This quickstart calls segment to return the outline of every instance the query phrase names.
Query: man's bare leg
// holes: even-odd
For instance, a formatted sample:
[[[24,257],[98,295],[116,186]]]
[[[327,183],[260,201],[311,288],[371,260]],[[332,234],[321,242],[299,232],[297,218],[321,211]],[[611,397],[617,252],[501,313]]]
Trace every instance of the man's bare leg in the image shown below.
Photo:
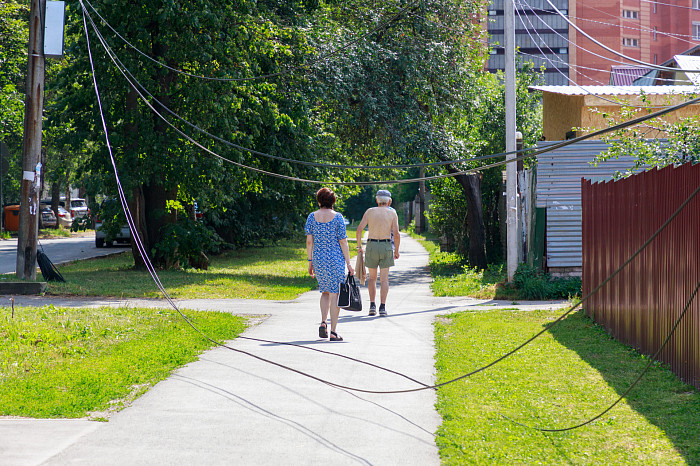
[[[381,285],[380,294],[380,300],[381,304],[385,304],[388,295],[389,287],[388,277],[390,268],[381,268],[380,271],[380,287]]]
[[[375,303],[376,293],[377,268],[370,268],[369,270],[367,287],[368,289],[370,300],[370,310],[369,315],[375,315],[376,309],[372,309],[371,304]]]
[[[379,309],[379,316],[385,316],[386,314],[385,304],[388,295],[389,287],[388,277],[390,268],[380,268],[380,283],[381,287],[380,292],[380,299],[381,301]]]

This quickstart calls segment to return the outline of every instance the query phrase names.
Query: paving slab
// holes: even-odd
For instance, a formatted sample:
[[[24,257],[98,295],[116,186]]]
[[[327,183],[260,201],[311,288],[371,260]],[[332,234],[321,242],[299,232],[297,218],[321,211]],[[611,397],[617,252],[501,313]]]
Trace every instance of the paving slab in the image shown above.
[[[438,465],[439,457],[434,435],[441,421],[435,409],[435,391],[425,390],[399,394],[369,393],[416,388],[435,383],[433,325],[436,315],[467,309],[491,309],[495,307],[517,307],[511,302],[432,297],[429,287],[428,255],[417,242],[402,234],[401,257],[390,275],[391,288],[387,302],[388,317],[370,317],[365,313],[342,311],[337,331],[346,341],[335,343],[317,338],[320,315],[317,290],[290,301],[234,300],[178,300],[182,309],[218,310],[243,315],[265,315],[263,322],[246,330],[245,337],[274,341],[270,342],[239,338],[228,343],[234,350],[219,347],[204,353],[198,360],[179,369],[124,410],[111,416],[108,422],[56,420],[50,421],[0,418],[0,463],[14,465],[45,464],[51,465],[92,464],[110,465],[197,464],[302,464],[369,464],[384,465],[405,464]],[[120,306],[168,307],[162,300],[130,300],[70,299],[24,296],[15,298],[15,305]],[[263,358],[348,388],[337,388],[257,358]],[[517,304],[520,308],[562,307],[562,302]],[[41,434],[52,429],[64,434],[54,439]],[[355,358],[381,367],[364,364],[337,355]],[[362,288],[364,304],[368,307],[367,289]],[[19,437],[38,441],[19,442]],[[381,368],[402,373],[398,375]]]

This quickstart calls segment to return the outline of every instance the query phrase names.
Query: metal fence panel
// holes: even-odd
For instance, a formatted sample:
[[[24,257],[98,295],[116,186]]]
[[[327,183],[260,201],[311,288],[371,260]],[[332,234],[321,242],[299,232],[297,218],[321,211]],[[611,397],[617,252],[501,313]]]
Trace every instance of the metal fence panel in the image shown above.
[[[654,354],[659,348],[683,310],[700,278],[700,195],[697,195],[665,229],[629,265],[583,304],[587,314],[604,327],[616,338],[646,354]],[[617,269],[655,233],[700,184],[700,164],[686,164],[682,166],[651,170],[616,182],[593,183],[582,179],[582,231],[583,295],[587,295]],[[681,379],[700,388],[700,297],[696,296],[679,326],[659,356]]]

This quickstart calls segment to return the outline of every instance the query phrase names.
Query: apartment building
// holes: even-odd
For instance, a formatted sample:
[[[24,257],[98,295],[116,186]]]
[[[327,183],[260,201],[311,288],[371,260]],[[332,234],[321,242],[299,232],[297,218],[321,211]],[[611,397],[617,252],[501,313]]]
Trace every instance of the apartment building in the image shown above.
[[[700,0],[515,0],[515,28],[516,42],[521,60],[534,62],[537,67],[545,66],[545,85],[590,85],[629,84],[649,69],[638,69],[637,64],[599,46],[572,27],[554,10],[552,4],[576,26],[611,49],[638,60],[658,65],[700,44]],[[493,72],[504,68],[504,0],[493,0],[487,7],[487,26],[491,54],[487,63],[488,70]]]
[[[581,29],[610,48],[635,59],[654,64],[660,64],[667,61],[700,43],[700,0],[625,0],[619,1],[601,0],[570,1],[569,10],[569,19]],[[596,44],[572,27],[569,31],[569,37],[576,47],[570,47],[569,60],[571,67],[577,71],[569,74],[576,85],[610,84],[613,67],[621,68],[628,67],[635,62],[620,57]]]
[[[545,85],[569,85],[569,26],[563,18],[544,0],[516,0],[515,28],[516,44],[522,61],[532,61],[538,69],[544,66],[545,70]],[[488,70],[492,72],[505,68],[504,41],[504,0],[495,0],[487,7],[487,29],[489,36],[488,40],[491,52],[487,65]],[[549,0],[564,14],[568,13],[568,0]]]

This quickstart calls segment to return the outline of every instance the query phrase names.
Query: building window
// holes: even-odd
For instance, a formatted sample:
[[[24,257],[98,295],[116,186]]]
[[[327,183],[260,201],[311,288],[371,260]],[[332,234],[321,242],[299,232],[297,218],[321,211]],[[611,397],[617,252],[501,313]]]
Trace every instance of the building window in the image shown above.
[[[656,14],[657,12],[657,2],[655,1],[653,1],[653,13]]]
[[[626,47],[639,47],[639,40],[635,38],[623,38],[623,42],[622,45]]]
[[[700,0],[693,0],[692,4],[692,8],[697,10],[700,9]]]
[[[639,12],[634,10],[623,10],[623,18],[632,19],[639,19]]]
[[[692,32],[693,40],[700,40],[700,22],[693,22],[692,27]]]
[[[653,40],[656,41],[657,41],[657,28],[658,27],[654,26],[653,31]]]

